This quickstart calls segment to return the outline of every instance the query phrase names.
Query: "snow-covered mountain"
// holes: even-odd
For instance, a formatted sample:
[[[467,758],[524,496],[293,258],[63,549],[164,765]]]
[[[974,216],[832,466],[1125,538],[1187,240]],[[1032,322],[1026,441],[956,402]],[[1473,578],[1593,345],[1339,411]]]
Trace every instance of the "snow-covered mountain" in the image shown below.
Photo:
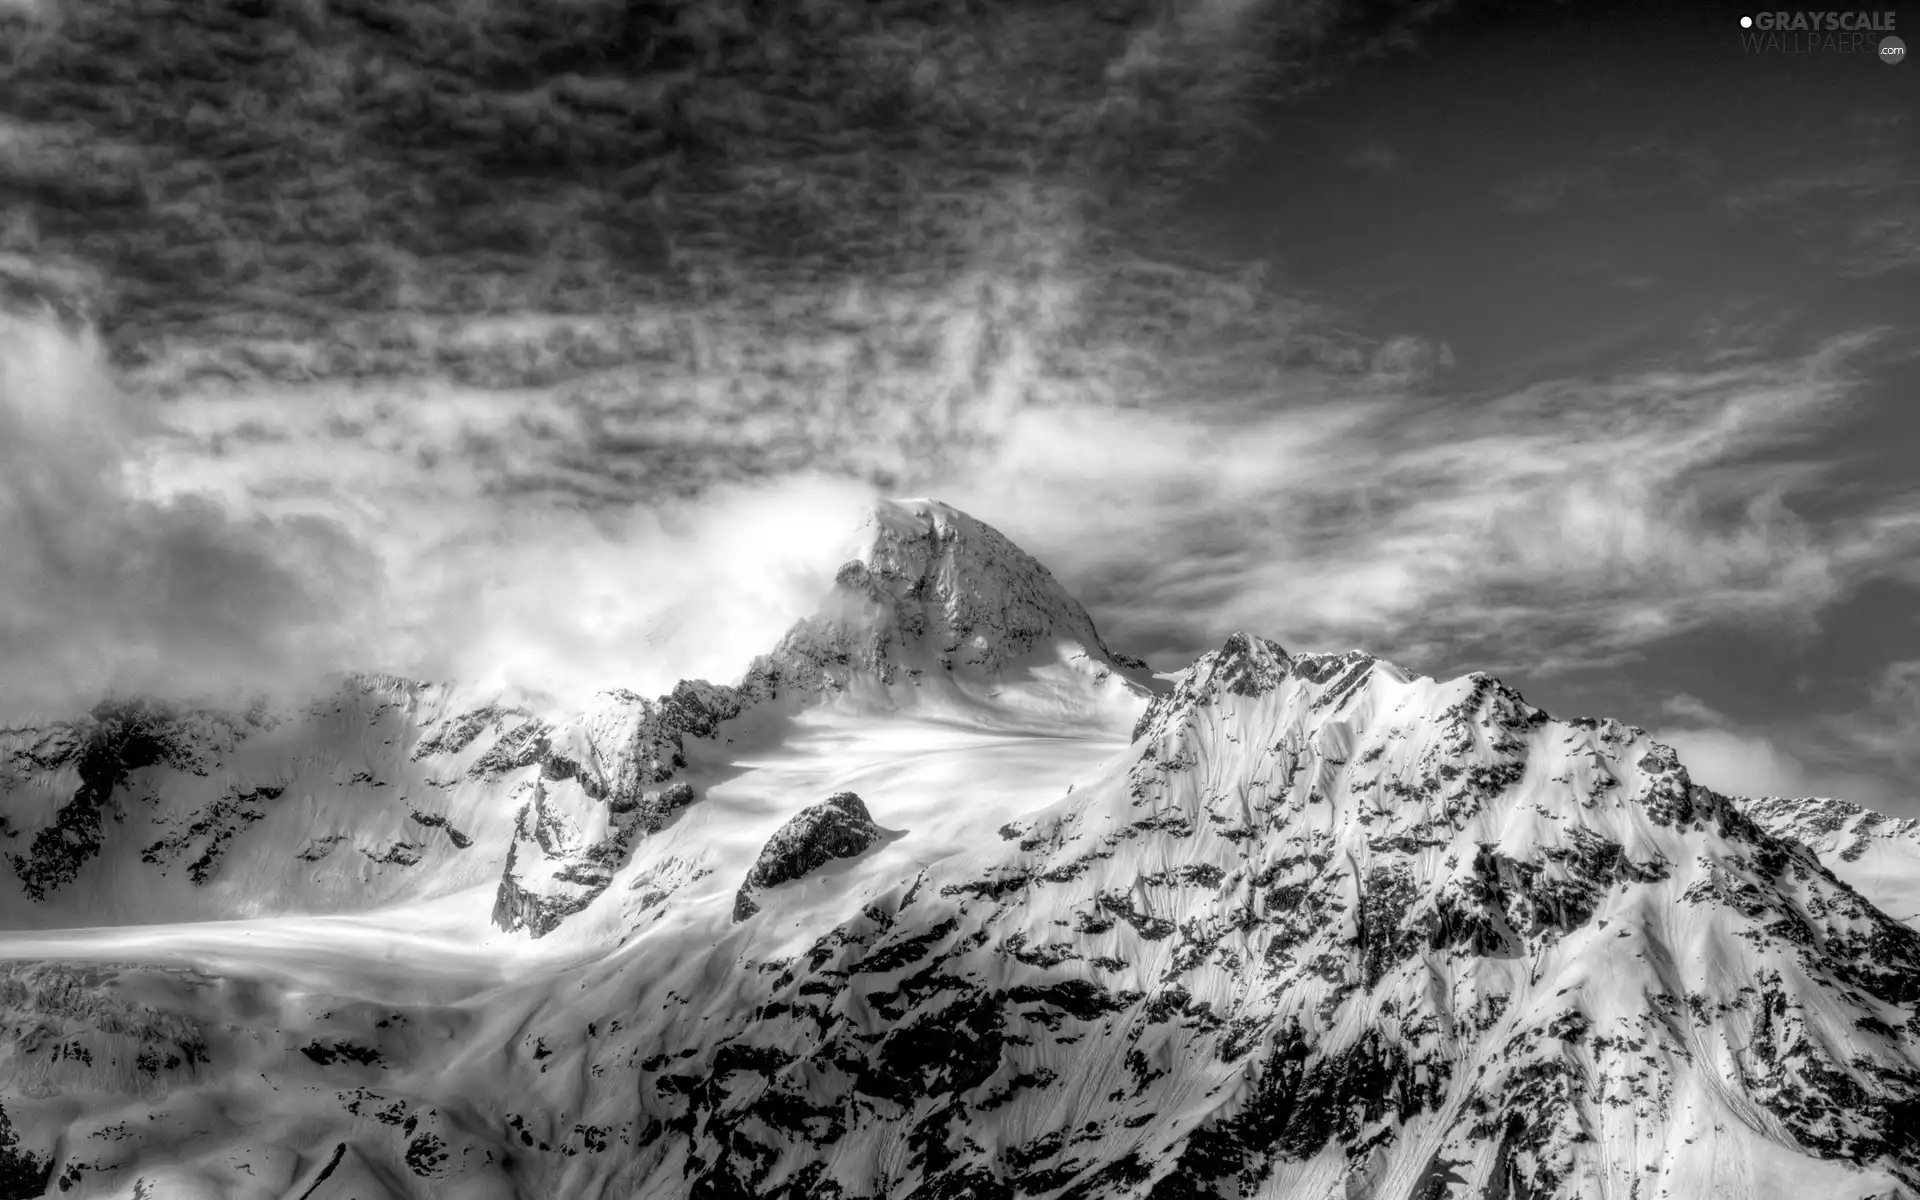
[[[1840,799],[1763,797],[1740,801],[1754,820],[1779,837],[1799,841],[1815,852],[1832,873],[1894,917],[1920,928],[1920,821],[1892,817]]]
[[[996,724],[1107,719],[1154,688],[1145,662],[1109,651],[1082,606],[1064,591],[1048,570],[995,529],[938,502],[922,500],[875,506],[862,531],[859,555],[839,569],[833,594],[817,615],[794,626],[770,655],[756,663],[741,687],[749,694],[795,691],[810,695],[841,695],[882,705],[960,710],[972,721]]]
[[[8,796],[0,830],[20,890],[0,889],[0,919],[12,927],[158,921],[366,909],[498,882],[495,917],[502,926],[544,935],[600,897],[639,839],[658,832],[730,756],[688,747],[728,723],[730,736],[767,735],[794,712],[832,700],[849,712],[917,711],[988,728],[1101,726],[1134,708],[1154,681],[1142,662],[1111,656],[1084,611],[1041,566],[996,531],[939,503],[920,501],[876,505],[817,615],[798,624],[734,686],[688,680],[658,699],[613,690],[586,713],[565,713],[385,676],[357,677],[296,713],[179,713],[142,700],[103,705],[87,718],[46,728],[0,731],[0,777]]]
[[[1436,682],[1363,654],[1302,654],[1238,633],[1165,684],[1104,646],[1086,614],[1040,566],[988,526],[924,500],[878,508],[823,606],[732,684],[685,683],[657,700],[611,692],[584,715],[486,703],[455,688],[362,678],[299,714],[182,715],[122,704],[65,727],[8,734],[7,840],[18,891],[5,896],[0,1029],[0,1180],[44,1172],[81,1196],[1117,1198],[1887,1197],[1920,1195],[1920,933],[1885,910],[1897,872],[1867,863],[1882,825],[1814,802],[1734,801],[1694,784],[1672,751],[1618,721],[1555,721],[1485,674]]]

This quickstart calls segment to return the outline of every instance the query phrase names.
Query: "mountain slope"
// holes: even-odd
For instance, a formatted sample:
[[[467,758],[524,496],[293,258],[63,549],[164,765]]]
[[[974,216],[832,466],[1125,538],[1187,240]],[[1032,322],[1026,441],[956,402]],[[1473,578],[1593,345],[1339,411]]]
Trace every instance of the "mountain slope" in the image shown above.
[[[1912,926],[1920,927],[1920,821],[1890,817],[1840,799],[1766,797],[1742,800],[1743,806],[1752,818],[1777,836],[1797,841],[1815,852],[1828,869],[1883,910]]]
[[[736,940],[649,984],[618,968],[599,981],[632,1001],[638,1081],[643,1191],[660,1196],[1513,1196],[1881,1196],[1920,1185],[1920,937],[1844,888],[1803,848],[1767,835],[1728,800],[1691,784],[1672,752],[1616,722],[1555,723],[1485,675],[1436,684],[1361,655],[1289,657],[1269,642],[1238,636],[1199,662],[1140,721],[1133,750],[1006,834],[1006,847],[940,862],[911,882],[879,892],[800,954]],[[632,1115],[631,1075],[584,1102]],[[570,1163],[553,1179],[576,1194],[593,1178]],[[731,1008],[700,1003],[720,977]]]
[[[19,886],[0,889],[0,918],[13,927],[196,919],[289,911],[327,912],[443,893],[487,879],[486,847],[502,845],[510,820],[464,777],[466,763],[409,757],[415,741],[461,703],[451,690],[368,676],[342,681],[337,691],[293,712],[234,715],[173,709],[142,701],[103,704],[86,717],[44,729],[0,733],[0,797],[5,803],[7,864]],[[511,714],[487,707],[467,715],[476,736],[511,726]]]

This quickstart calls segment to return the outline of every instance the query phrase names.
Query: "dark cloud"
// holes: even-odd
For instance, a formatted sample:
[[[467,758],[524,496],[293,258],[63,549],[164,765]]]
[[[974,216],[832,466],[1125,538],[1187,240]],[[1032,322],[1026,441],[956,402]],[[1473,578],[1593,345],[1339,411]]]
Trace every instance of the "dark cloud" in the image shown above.
[[[778,323],[784,298],[835,291],[851,281],[922,283],[960,268],[1027,214],[1008,189],[1062,208],[1066,219],[1136,236],[1232,153],[1259,102],[1309,86],[1428,18],[1437,6],[1371,6],[1359,21],[1333,0],[956,4],[941,0],[751,4],[744,0],[687,0],[651,5],[571,0],[536,11],[513,5],[403,3],[215,5],[107,0],[62,9],[10,73],[1,104],[13,142],[32,147],[0,172],[22,224],[14,241],[36,261],[72,260],[98,269],[61,299],[99,319],[120,362],[174,383],[211,373],[280,379],[437,374],[477,384],[538,383],[647,359],[655,349],[622,318],[635,301],[703,309],[713,302]],[[545,315],[486,331],[480,313]]]

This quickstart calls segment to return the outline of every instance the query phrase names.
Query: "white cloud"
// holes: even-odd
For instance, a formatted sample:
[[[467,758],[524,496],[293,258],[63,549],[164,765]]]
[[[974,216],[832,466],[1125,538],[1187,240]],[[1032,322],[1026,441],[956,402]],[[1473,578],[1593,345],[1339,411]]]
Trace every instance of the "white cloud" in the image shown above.
[[[681,677],[733,678],[826,592],[871,488],[802,471],[756,482],[706,486],[697,501],[654,496],[647,505],[586,503],[555,487],[554,453],[574,435],[548,396],[473,394],[328,394],[314,389],[173,410],[201,427],[169,430],[157,412],[111,382],[96,344],[44,322],[10,320],[0,331],[0,611],[0,724],[73,712],[113,689],[225,701],[243,694],[296,692],[329,671],[379,669],[538,692],[576,703],[604,686],[663,691]],[[514,490],[515,477],[535,478],[539,491]]]
[[[153,428],[152,413],[111,383],[96,345],[43,322],[0,318],[0,546],[0,664],[0,715],[57,712],[88,704],[110,688],[210,695],[273,685],[333,667],[351,648],[342,638],[378,608],[381,599],[377,566],[338,525],[310,516],[240,516],[205,496],[152,497],[127,470],[136,446]]]
[[[1890,663],[1871,685],[1868,705],[1849,713],[1796,721],[1774,730],[1741,730],[1726,716],[1691,695],[1677,694],[1664,700],[1660,712],[1674,724],[1653,730],[1653,737],[1676,748],[1694,780],[1725,794],[1749,796],[1833,796],[1891,813],[1908,814],[1920,806],[1920,790],[1895,783],[1920,765],[1920,660]]]
[[[862,508],[874,497],[864,485],[800,476],[764,484],[719,487],[692,501],[594,515],[535,507],[522,515],[500,506],[485,534],[438,550],[423,561],[433,578],[403,591],[404,610],[413,617],[405,639],[414,671],[482,686],[542,692],[572,706],[583,703],[597,690],[616,685],[655,695],[684,677],[731,681],[828,593],[837,567],[849,557]]]
[[[1704,702],[1693,696],[1682,693],[1668,697],[1660,707],[1663,715],[1680,720],[1694,726],[1703,726],[1713,729],[1725,729],[1731,725],[1730,719]]]
[[[1652,737],[1676,749],[1694,782],[1728,795],[1756,797],[1767,796],[1799,797],[1837,794],[1823,789],[1812,780],[1804,764],[1763,736],[1742,734],[1722,728],[1675,728],[1654,730]],[[1858,801],[1859,796],[1843,796]]]
[[[1420,661],[1434,655],[1504,670],[1613,662],[1653,642],[1714,623],[1739,620],[1802,629],[1867,575],[1896,568],[1917,543],[1900,503],[1822,523],[1799,516],[1795,502],[1825,483],[1817,466],[1792,462],[1791,449],[1812,431],[1845,418],[1850,402],[1849,358],[1865,344],[1858,338],[1832,342],[1799,360],[1555,382],[1496,399],[1433,399],[1370,376],[1344,394],[1322,380],[1324,399],[1274,395],[1267,407],[1209,405],[1198,399],[1124,411],[1073,406],[1017,413],[992,459],[941,486],[953,500],[1001,524],[1080,587],[1123,645],[1135,637],[1185,654],[1200,647],[1177,640],[1245,627],[1309,645],[1360,645]]]

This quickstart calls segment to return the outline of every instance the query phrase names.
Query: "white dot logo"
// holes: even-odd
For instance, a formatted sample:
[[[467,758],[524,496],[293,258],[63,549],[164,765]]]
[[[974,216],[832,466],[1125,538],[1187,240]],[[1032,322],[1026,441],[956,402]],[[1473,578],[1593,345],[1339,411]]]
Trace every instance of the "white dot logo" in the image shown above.
[[[1742,16],[1739,21],[1740,26],[1744,29],[1752,27],[1754,22],[1752,16]]]
[[[1882,62],[1889,65],[1894,65],[1903,61],[1906,53],[1906,48],[1903,40],[1897,36],[1888,36],[1879,43],[1879,57]]]

